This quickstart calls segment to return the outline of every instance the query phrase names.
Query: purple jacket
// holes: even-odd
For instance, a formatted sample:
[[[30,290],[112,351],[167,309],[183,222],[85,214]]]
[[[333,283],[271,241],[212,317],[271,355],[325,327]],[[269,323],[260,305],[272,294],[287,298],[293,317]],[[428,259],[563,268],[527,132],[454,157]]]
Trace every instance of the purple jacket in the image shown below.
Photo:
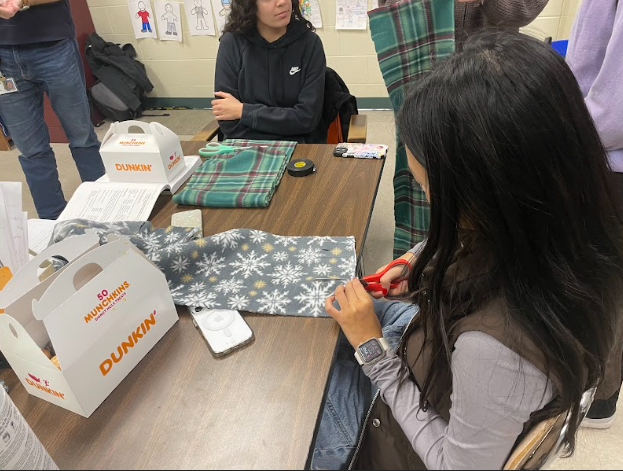
[[[571,33],[567,60],[579,83],[588,106],[604,144],[609,153],[612,170],[623,174],[623,1],[615,0],[585,0],[581,6]]]

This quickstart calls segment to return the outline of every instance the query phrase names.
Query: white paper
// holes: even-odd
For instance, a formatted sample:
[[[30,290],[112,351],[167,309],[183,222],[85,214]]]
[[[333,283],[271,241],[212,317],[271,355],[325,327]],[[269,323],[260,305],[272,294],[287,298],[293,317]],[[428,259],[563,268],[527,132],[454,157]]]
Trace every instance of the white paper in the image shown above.
[[[212,5],[216,22],[219,32],[219,36],[223,34],[223,31],[231,10],[231,0],[211,0]],[[203,1],[207,3],[207,0]]]
[[[153,209],[158,198],[167,185],[145,184],[86,182],[79,187],[58,220],[62,221],[72,219],[85,219],[97,222],[147,221]]]
[[[2,469],[58,470],[59,469],[41,443],[4,389],[0,387],[0,463],[2,463]]]
[[[149,38],[158,38],[157,33],[154,14],[149,0],[128,0],[128,7],[129,13],[136,39]]]
[[[302,13],[305,18],[311,22],[316,29],[319,29],[323,27],[320,5],[318,0],[299,0],[300,4],[300,8]]]
[[[24,214],[22,211],[22,184],[19,182],[0,182],[0,261],[11,269],[12,273],[16,273],[20,268],[28,262],[28,252],[27,229]]]
[[[28,221],[28,230],[29,248],[34,252],[38,254],[44,251],[48,246],[53,234],[54,229],[57,223],[57,221],[34,219]]]
[[[182,171],[170,183],[165,185],[159,184],[157,185],[164,186],[165,190],[168,189],[173,194],[175,194],[194,172],[198,168],[202,165],[202,159],[198,156],[184,156],[186,169]],[[110,179],[107,174],[96,181],[104,183],[110,182]]]
[[[191,36],[215,36],[216,34],[212,9],[210,5],[210,0],[184,0],[185,10],[190,31]]]
[[[336,0],[336,29],[364,30],[367,29],[367,1],[363,0]]]
[[[182,42],[182,34],[181,19],[180,4],[175,0],[159,0],[155,2],[155,13],[160,33],[160,41],[175,41]]]

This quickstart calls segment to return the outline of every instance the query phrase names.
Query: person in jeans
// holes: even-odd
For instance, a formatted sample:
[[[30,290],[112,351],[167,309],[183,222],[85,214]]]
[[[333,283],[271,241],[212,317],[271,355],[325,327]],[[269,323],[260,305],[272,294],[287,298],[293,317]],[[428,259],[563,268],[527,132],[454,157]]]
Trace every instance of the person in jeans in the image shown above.
[[[574,76],[562,58],[544,42],[514,32],[480,34],[468,39],[462,51],[437,64],[425,78],[411,86],[395,123],[406,145],[409,168],[431,204],[431,225],[427,240],[407,255],[411,267],[395,266],[380,279],[388,295],[402,300],[378,300],[384,293],[368,293],[358,278],[338,287],[324,307],[339,324],[345,336],[334,367],[312,457],[311,469],[501,469],[520,439],[542,421],[568,412],[577,419],[583,394],[597,385],[606,399],[619,388],[611,359],[623,326],[619,311],[623,303],[623,220],[616,215],[606,154]],[[579,422],[571,419],[561,438],[573,453]],[[349,216],[336,214],[336,223]]]
[[[15,79],[18,92],[0,95],[0,115],[7,126],[13,140],[21,154],[19,159],[32,195],[39,217],[43,219],[57,219],[67,204],[60,183],[55,156],[50,144],[50,136],[44,119],[43,104],[43,94],[47,94],[65,132],[69,138],[71,151],[81,177],[82,181],[95,181],[105,173],[99,150],[100,145],[91,122],[89,101],[87,97],[85,77],[68,0],[5,0],[0,6],[0,70],[5,77]]]
[[[578,13],[570,36],[567,60],[579,83],[587,105],[608,154],[612,173],[613,189],[623,212],[623,83],[621,78],[623,74],[623,4],[618,0],[593,0],[583,2]],[[613,423],[620,390],[606,400],[595,400],[583,424],[584,427],[603,429],[610,428]],[[620,349],[615,354],[620,355]]]

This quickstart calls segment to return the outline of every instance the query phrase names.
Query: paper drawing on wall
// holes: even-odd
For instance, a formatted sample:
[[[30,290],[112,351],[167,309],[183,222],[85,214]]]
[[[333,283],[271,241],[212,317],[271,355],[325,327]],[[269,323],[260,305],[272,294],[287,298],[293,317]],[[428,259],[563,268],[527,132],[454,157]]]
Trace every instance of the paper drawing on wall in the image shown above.
[[[209,0],[184,0],[187,19],[191,35],[195,36],[200,35],[215,35],[216,33],[213,15]]]
[[[148,38],[157,38],[157,34],[154,14],[149,0],[128,0],[128,8],[134,32],[137,39]]]
[[[228,18],[231,11],[231,4],[232,0],[211,0],[212,6],[215,13],[215,17],[219,32],[220,36],[223,34],[223,30]]]
[[[155,11],[158,24],[158,28],[160,32],[160,39],[163,41],[175,41],[182,42],[182,34],[180,4],[174,0],[159,0],[155,2]]]
[[[336,29],[367,29],[367,1],[363,0],[336,0]]]
[[[136,19],[140,18],[142,23],[142,28],[141,32],[144,33],[148,32],[152,32],[150,21],[150,13],[146,10],[146,6],[144,1],[139,1],[138,6],[139,10],[136,15]]]
[[[172,34],[176,36],[178,35],[177,31],[176,22],[178,22],[178,18],[173,12],[173,7],[169,2],[165,6],[166,13],[162,17],[162,19],[166,19],[167,23],[167,28],[166,35],[171,35]]]
[[[208,13],[207,9],[203,5],[202,0],[194,0],[195,8],[191,12],[192,15],[196,15],[197,19],[196,30],[208,30],[209,28],[206,22],[206,17]]]
[[[299,3],[301,12],[305,18],[311,22],[315,28],[322,28],[322,18],[320,9],[319,0],[300,0]]]
[[[231,10],[231,0],[221,0],[222,8],[219,13],[220,16],[225,16],[226,18],[229,14]]]

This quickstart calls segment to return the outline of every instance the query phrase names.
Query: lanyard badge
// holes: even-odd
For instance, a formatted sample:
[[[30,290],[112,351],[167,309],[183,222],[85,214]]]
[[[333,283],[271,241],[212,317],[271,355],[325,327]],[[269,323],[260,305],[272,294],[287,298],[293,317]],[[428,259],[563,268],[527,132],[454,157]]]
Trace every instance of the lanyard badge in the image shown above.
[[[17,92],[18,90],[16,83],[14,78],[6,78],[0,69],[0,95],[3,95]]]

